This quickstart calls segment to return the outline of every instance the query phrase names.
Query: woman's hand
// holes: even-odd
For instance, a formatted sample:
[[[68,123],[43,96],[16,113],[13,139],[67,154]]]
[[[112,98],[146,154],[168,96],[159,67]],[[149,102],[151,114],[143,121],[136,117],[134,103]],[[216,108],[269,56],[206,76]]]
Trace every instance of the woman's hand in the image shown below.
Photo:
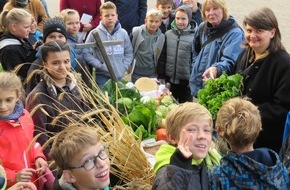
[[[40,157],[39,157],[35,160],[36,170],[38,174],[42,174],[46,169],[48,166],[47,161]]]
[[[88,32],[94,27],[90,24],[83,24],[83,30],[84,32]]]
[[[202,77],[204,82],[205,81],[206,81],[210,79],[215,79],[217,76],[218,71],[216,67],[210,67],[203,73]]]
[[[181,152],[185,158],[188,158],[192,156],[192,153],[189,148],[190,144],[192,144],[193,138],[192,134],[188,133],[186,129],[182,129],[181,133],[180,134],[180,138],[178,143],[178,147],[177,147]]]

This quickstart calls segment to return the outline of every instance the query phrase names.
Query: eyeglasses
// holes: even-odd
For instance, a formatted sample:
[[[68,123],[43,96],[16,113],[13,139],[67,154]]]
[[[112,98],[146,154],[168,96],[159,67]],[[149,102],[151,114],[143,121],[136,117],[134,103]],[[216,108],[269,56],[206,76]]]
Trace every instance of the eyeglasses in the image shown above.
[[[99,159],[104,160],[108,158],[109,154],[109,147],[107,146],[105,146],[98,154],[93,157],[86,160],[83,165],[72,167],[68,167],[68,169],[78,169],[83,168],[87,171],[89,171],[96,167],[97,162],[97,158],[101,158]]]

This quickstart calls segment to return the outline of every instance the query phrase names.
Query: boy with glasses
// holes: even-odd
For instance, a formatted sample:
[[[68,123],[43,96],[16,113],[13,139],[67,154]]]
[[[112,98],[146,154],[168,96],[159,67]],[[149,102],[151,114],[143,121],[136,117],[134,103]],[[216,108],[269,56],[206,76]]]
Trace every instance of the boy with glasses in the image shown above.
[[[50,153],[51,158],[55,161],[55,163],[58,168],[62,173],[61,178],[55,181],[54,189],[101,189],[108,190],[110,182],[109,174],[110,168],[109,154],[108,147],[101,144],[99,137],[98,131],[96,128],[84,126],[71,126],[66,128],[61,132],[57,135],[53,143]]]

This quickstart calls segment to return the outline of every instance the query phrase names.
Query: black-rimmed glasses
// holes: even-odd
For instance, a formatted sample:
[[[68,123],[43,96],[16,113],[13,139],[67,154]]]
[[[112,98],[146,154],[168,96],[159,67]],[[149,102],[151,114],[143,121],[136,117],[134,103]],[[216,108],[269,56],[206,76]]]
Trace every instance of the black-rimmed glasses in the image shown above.
[[[101,158],[99,159],[104,160],[108,158],[109,154],[109,147],[107,146],[105,146],[98,154],[93,157],[86,160],[82,165],[73,167],[68,167],[68,169],[78,169],[83,168],[87,171],[89,171],[96,167],[97,162],[97,158]]]

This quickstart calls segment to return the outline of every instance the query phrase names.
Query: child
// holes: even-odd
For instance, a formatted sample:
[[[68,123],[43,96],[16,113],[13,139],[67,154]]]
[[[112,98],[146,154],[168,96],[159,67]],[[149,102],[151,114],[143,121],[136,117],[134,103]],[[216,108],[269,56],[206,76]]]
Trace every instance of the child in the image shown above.
[[[122,40],[122,44],[114,45],[115,44],[105,45],[105,50],[108,56],[112,66],[117,79],[119,81],[123,78],[125,73],[128,69],[133,59],[133,51],[131,43],[127,32],[123,29],[118,21],[118,17],[116,7],[113,2],[106,2],[101,5],[100,9],[101,17],[101,21],[97,28],[92,30],[89,34],[87,38],[86,43],[96,42],[92,34],[97,31],[102,41],[111,41]],[[87,62],[89,64],[96,68],[96,81],[100,88],[111,78],[110,74],[104,61],[97,48],[86,48],[83,50],[84,54],[84,58]]]
[[[66,43],[67,41],[68,35],[66,31],[66,27],[65,24],[61,18],[60,18],[55,17],[50,19],[45,23],[44,27],[43,38],[43,42],[46,43],[57,40],[60,40]],[[40,57],[41,51],[42,46],[40,46],[38,51],[36,55],[37,58],[30,67],[28,71],[28,83],[26,89],[25,89],[27,94],[30,93],[40,80],[41,76],[33,74],[32,75],[30,74],[35,72],[35,70],[40,70],[43,68],[42,63],[42,61]],[[74,68],[77,66],[75,50],[71,47],[70,48],[70,60],[72,68]]]
[[[31,65],[27,63],[32,63],[36,58],[36,51],[30,43],[29,44],[28,37],[30,32],[30,28],[32,15],[24,9],[15,8],[9,11],[5,9],[1,15],[0,21],[0,25],[4,32],[0,40],[0,61],[2,65],[4,70],[9,71],[13,70],[16,66],[22,65],[20,69],[17,74],[20,76],[22,81],[24,81],[27,75],[27,72],[30,66]]]
[[[73,48],[75,51],[77,58],[76,57],[78,63],[75,68],[77,72],[81,73],[83,79],[86,84],[89,84],[90,80],[90,72],[88,67],[87,66],[82,54],[82,49],[74,49],[75,47],[76,44],[80,44],[83,43],[83,38],[80,34],[79,32],[80,28],[80,18],[79,14],[76,10],[72,9],[65,9],[61,11],[60,15],[62,18],[66,26],[67,36],[67,42],[70,46],[72,50]]]
[[[203,189],[208,189],[208,182],[207,171],[204,164],[206,164],[208,168],[210,167],[205,158],[209,156],[208,153],[211,146],[212,139],[213,123],[210,112],[203,106],[197,103],[187,102],[177,106],[170,111],[166,118],[166,125],[168,144],[161,145],[155,156],[156,160],[154,167],[154,171],[157,175],[152,189],[165,190],[169,190],[196,189],[194,190]],[[217,159],[215,164],[219,164],[220,155],[216,154]]]
[[[188,5],[192,10],[192,21],[195,21],[197,24],[198,25],[203,21],[202,18],[201,7],[202,9],[202,4],[197,1],[199,0],[183,0],[183,4],[186,5]]]
[[[24,182],[31,181],[40,188],[37,178],[44,173],[48,165],[46,159],[41,150],[41,146],[37,143],[33,143],[33,138],[34,124],[29,114],[25,109],[20,99],[23,94],[23,87],[20,78],[15,73],[2,71],[4,72],[0,72],[0,129],[1,133],[0,144],[0,159],[6,172],[7,178],[7,187],[10,187],[17,182]]]
[[[157,0],[156,7],[157,9],[161,11],[163,15],[162,18],[162,22],[160,26],[161,32],[165,34],[166,31],[171,29],[171,24],[174,19],[174,14],[171,13],[171,12],[173,8],[173,0]]]
[[[192,101],[192,97],[190,93],[189,83],[189,79],[191,71],[192,57],[192,43],[194,36],[195,29],[195,25],[191,25],[192,11],[187,5],[182,5],[176,9],[176,13],[175,18],[171,25],[173,28],[165,33],[166,38],[166,42],[159,60],[158,71],[159,78],[165,77],[165,81],[171,84],[170,90],[177,101],[181,103],[188,101]]]
[[[30,34],[32,34],[36,40],[37,42],[41,42],[42,44],[43,40],[43,33],[39,30],[37,28],[37,22],[35,18],[33,17],[32,16],[32,20],[30,28],[31,29]],[[32,44],[34,44],[33,42]]]
[[[60,40],[56,40],[43,44],[41,51],[41,57],[44,68],[42,71],[43,78],[28,95],[26,101],[26,108],[30,111],[34,110],[39,107],[32,116],[32,117],[37,128],[34,135],[42,133],[38,140],[42,144],[46,143],[49,137],[55,133],[61,131],[69,122],[68,120],[62,117],[58,118],[57,123],[52,124],[52,121],[58,117],[61,112],[68,111],[83,112],[85,108],[84,102],[81,98],[78,83],[78,78],[70,72],[71,65],[70,60],[70,48],[68,44]],[[44,151],[47,156],[50,148],[50,147],[48,146]]]
[[[282,163],[277,153],[272,150],[265,148],[254,149],[253,146],[256,139],[262,129],[261,118],[258,108],[249,101],[239,98],[234,98],[224,102],[217,115],[216,127],[220,137],[222,137],[229,145],[231,152],[230,152],[222,158],[220,166],[218,166],[209,171],[209,180],[211,189],[289,189],[289,181],[287,172],[285,167]]]
[[[109,176],[110,166],[108,147],[101,144],[97,128],[84,126],[70,126],[68,127],[58,134],[54,140],[50,154],[56,165],[62,173],[62,177],[58,180],[55,181],[55,189],[100,189],[109,190],[108,186],[110,182]]]
[[[148,11],[146,15],[145,24],[141,26],[133,28],[132,35],[132,45],[134,50],[135,64],[134,70],[132,76],[132,81],[134,84],[136,80],[141,77],[157,78],[157,66],[158,60],[162,50],[165,39],[164,35],[159,28],[161,24],[162,15],[162,11],[152,9]]]

